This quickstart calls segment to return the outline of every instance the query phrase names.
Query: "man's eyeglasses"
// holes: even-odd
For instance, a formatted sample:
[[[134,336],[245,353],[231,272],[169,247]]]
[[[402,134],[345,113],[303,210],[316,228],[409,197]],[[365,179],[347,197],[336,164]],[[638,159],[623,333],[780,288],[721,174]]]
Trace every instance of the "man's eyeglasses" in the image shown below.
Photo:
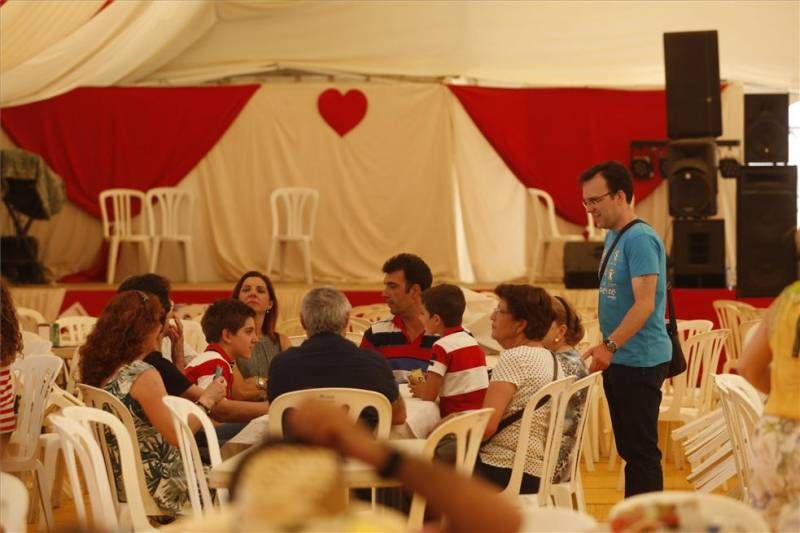
[[[582,201],[583,207],[588,208],[593,207],[599,204],[604,197],[612,195],[613,193],[609,191],[609,192],[603,194],[598,196],[588,198],[584,198]]]

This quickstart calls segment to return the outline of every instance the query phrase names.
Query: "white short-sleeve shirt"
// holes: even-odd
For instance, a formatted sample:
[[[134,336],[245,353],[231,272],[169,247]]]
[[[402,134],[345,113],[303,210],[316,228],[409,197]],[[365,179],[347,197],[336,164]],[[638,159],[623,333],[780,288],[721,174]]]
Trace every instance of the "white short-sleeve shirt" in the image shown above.
[[[542,387],[553,381],[554,367],[555,360],[551,352],[543,347],[519,346],[501,352],[497,364],[492,371],[491,382],[506,382],[514,384],[517,388],[502,416],[503,419],[524,408],[531,397]],[[480,454],[481,461],[491,466],[512,469],[521,422],[520,419],[494,435],[488,443],[482,446]],[[526,473],[539,477],[541,473],[542,461],[550,411],[549,403],[536,412],[532,420],[531,431],[524,469]],[[565,376],[559,365],[556,365],[556,380]]]

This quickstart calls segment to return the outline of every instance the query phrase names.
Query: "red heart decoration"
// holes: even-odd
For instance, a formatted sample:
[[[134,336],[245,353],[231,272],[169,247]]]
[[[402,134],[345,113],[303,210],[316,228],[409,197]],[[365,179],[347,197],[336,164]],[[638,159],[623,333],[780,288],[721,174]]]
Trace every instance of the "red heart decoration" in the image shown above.
[[[361,122],[367,112],[367,98],[361,90],[351,89],[343,95],[336,89],[327,89],[318,96],[318,111],[327,124],[341,136],[345,135]]]

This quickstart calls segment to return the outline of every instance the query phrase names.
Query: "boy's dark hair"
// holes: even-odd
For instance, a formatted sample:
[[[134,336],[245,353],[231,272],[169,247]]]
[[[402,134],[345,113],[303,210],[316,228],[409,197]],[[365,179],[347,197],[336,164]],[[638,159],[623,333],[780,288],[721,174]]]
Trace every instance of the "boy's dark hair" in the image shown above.
[[[633,182],[630,174],[626,166],[618,161],[610,160],[595,165],[591,167],[582,174],[579,179],[579,183],[584,183],[592,179],[596,174],[600,173],[604,178],[607,184],[609,192],[612,195],[620,191],[624,192],[627,204],[630,204],[633,197]]]
[[[207,309],[201,320],[201,325],[207,342],[212,343],[220,342],[223,330],[227,330],[233,334],[237,333],[245,324],[247,318],[251,317],[255,317],[255,311],[243,302],[230,298],[218,300],[211,304]]]
[[[128,278],[121,283],[118,288],[118,293],[135,290],[153,294],[157,297],[165,313],[170,313],[172,305],[169,294],[171,288],[170,282],[167,278],[153,273],[148,273],[141,275],[133,276]]]
[[[543,288],[522,284],[501,284],[496,287],[494,291],[497,296],[506,302],[510,315],[517,320],[527,320],[527,325],[523,335],[528,339],[537,341],[543,339],[555,318],[551,297]]]
[[[402,253],[392,257],[385,262],[381,270],[387,274],[401,270],[404,272],[404,276],[406,280],[406,292],[408,292],[414,284],[418,284],[423,291],[431,287],[432,281],[432,274],[428,265],[419,257],[413,254],[407,253]]]
[[[453,327],[461,325],[466,303],[462,290],[457,286],[450,284],[441,284],[423,291],[421,296],[423,304],[425,308],[431,316],[435,315],[439,315],[446,327]]]

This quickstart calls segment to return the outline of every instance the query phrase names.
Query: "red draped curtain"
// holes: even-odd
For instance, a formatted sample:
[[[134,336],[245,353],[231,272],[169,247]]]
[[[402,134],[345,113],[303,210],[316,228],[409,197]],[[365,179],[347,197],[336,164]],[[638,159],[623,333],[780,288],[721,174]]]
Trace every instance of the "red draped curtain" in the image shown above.
[[[145,191],[154,187],[176,185],[200,161],[222,136],[259,86],[245,85],[226,87],[154,88],[113,87],[103,88],[80,88],[47,100],[3,109],[0,119],[3,128],[18,146],[41,155],[52,169],[64,179],[68,198],[90,214],[100,218],[98,199],[100,191],[111,188],[131,188]]]
[[[548,89],[516,89],[450,86],[451,90],[479,129],[511,170],[525,186],[547,190],[553,197],[559,215],[575,224],[586,225],[586,214],[582,205],[578,176],[589,167],[603,160],[614,159],[628,163],[631,140],[660,139],[666,138],[666,118],[665,95],[664,90],[617,90],[574,88]],[[655,179],[634,181],[635,197],[640,201],[660,184],[662,178],[658,174]]]

